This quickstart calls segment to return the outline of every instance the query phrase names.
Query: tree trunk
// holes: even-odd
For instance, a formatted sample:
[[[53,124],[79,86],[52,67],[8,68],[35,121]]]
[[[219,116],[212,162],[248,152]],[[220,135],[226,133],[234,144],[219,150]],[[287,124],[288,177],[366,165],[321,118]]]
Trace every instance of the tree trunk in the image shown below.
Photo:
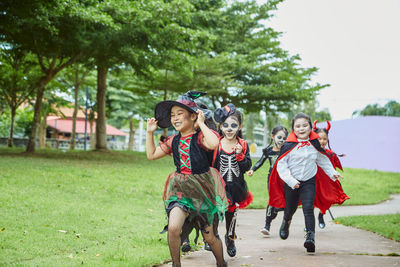
[[[134,139],[135,129],[133,127],[133,120],[134,119],[130,118],[129,123],[129,129],[130,129],[129,133],[129,137],[128,150],[131,151],[133,150],[134,144]]]
[[[96,145],[94,144],[96,144],[96,140],[95,136],[96,137],[94,133],[93,132],[93,121],[90,121],[90,132],[89,136],[90,146],[91,149],[95,149]]]
[[[105,114],[106,100],[106,84],[107,74],[108,70],[107,67],[101,66],[97,66],[98,75],[97,76],[97,109],[96,132],[96,150],[107,150],[106,141],[106,118]]]
[[[79,84],[77,83],[75,83],[74,88],[74,107],[73,116],[72,121],[73,119],[72,125],[72,129],[70,145],[70,149],[73,150],[75,149],[75,144],[76,126],[76,121],[78,110],[78,102]],[[78,72],[76,72],[76,77],[78,74]]]
[[[13,142],[14,126],[16,111],[16,107],[17,109],[16,105],[14,108],[14,105],[11,109],[11,120],[10,133],[8,141],[8,147],[12,147],[13,146]]]
[[[32,153],[35,152],[37,130],[39,125],[41,115],[42,103],[45,87],[47,84],[51,79],[48,74],[47,76],[41,78],[37,92],[34,108],[34,115],[32,127],[32,131],[30,137],[28,141],[26,152]]]
[[[39,124],[38,137],[39,135],[39,148],[44,148],[46,147],[45,143],[46,137],[46,122],[47,114],[44,114],[44,115]]]

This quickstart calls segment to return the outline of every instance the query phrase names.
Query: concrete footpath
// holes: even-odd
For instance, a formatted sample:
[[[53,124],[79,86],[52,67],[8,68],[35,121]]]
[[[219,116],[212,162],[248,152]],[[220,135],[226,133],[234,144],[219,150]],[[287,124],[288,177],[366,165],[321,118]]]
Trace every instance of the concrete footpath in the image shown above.
[[[400,254],[400,243],[380,236],[374,233],[334,223],[327,212],[325,216],[326,226],[324,230],[316,226],[316,252],[313,256],[307,254],[303,245],[305,238],[303,213],[301,209],[297,210],[292,221],[289,238],[281,241],[278,231],[282,220],[283,212],[279,212],[277,217],[272,223],[270,237],[262,235],[259,231],[265,223],[265,210],[254,210],[250,209],[238,211],[237,230],[238,239],[236,240],[237,254],[233,259],[227,255],[224,243],[224,254],[229,266],[304,266],[311,267],[316,266],[320,267],[333,266],[358,266],[362,267],[377,266],[400,266],[400,257],[389,255],[393,253]],[[391,214],[400,213],[400,195],[392,195],[391,199],[376,205],[362,206],[337,206],[330,208],[334,217],[357,215]],[[214,258],[211,252],[202,249],[198,251],[188,253],[182,257],[182,267],[193,267],[216,266]],[[224,222],[219,225],[219,233],[223,237],[225,233]],[[165,267],[171,266],[170,262],[160,266]],[[315,213],[317,218],[318,212],[316,208]]]

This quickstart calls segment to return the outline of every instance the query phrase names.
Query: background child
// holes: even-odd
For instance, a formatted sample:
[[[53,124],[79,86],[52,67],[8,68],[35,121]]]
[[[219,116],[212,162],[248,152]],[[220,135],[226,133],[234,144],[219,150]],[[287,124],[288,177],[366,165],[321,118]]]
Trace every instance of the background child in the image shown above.
[[[269,196],[269,205],[276,207],[285,207],[284,214],[279,236],[283,239],[287,239],[289,235],[289,228],[292,217],[296,210],[300,199],[302,206],[307,232],[304,246],[308,252],[315,252],[315,218],[313,209],[316,192],[316,182],[317,166],[320,166],[330,179],[335,181],[342,175],[336,172],[324,150],[323,151],[318,140],[318,135],[312,131],[312,126],[310,117],[303,113],[298,113],[292,121],[292,131],[281,149],[281,153],[273,169],[271,174]]]
[[[254,172],[262,166],[267,159],[269,160],[269,164],[270,168],[269,167],[267,186],[269,190],[269,183],[271,171],[280,152],[281,147],[287,138],[288,132],[286,128],[282,126],[277,126],[272,129],[271,135],[271,142],[267,148],[263,149],[263,153],[261,157],[251,169],[248,173],[249,176],[252,176]],[[273,219],[275,219],[279,210],[277,208],[267,205],[266,212],[265,226],[259,231],[265,235],[270,235],[270,225]],[[273,143],[273,146],[270,144]]]
[[[236,238],[235,230],[236,222],[236,212],[237,208],[244,208],[252,202],[252,194],[248,191],[246,183],[244,179],[244,173],[250,169],[251,163],[248,144],[242,137],[241,131],[242,125],[242,115],[232,103],[227,105],[214,111],[214,120],[219,123],[220,137],[218,148],[214,150],[213,162],[213,166],[218,169],[226,184],[226,192],[229,203],[228,211],[225,212],[226,226],[225,243],[226,243],[228,255],[232,257],[236,255],[236,249],[234,241]]]
[[[173,266],[180,266],[180,250],[181,240],[180,236],[182,227],[186,219],[197,221],[202,229],[203,236],[210,246],[217,261],[217,266],[226,266],[223,255],[222,243],[215,231],[213,224],[217,217],[221,220],[228,204],[226,197],[223,180],[218,171],[209,167],[209,153],[218,146],[218,134],[210,130],[204,123],[205,119],[203,112],[199,109],[193,99],[205,94],[191,91],[179,97],[177,101],[164,101],[157,104],[155,111],[155,118],[151,118],[147,122],[146,149],[147,158],[153,160],[161,158],[169,154],[173,156],[176,171],[170,174],[165,184],[163,197],[168,217],[168,242],[173,264]],[[157,124],[164,129],[172,126],[180,133],[169,137],[156,148],[154,141],[154,132],[157,128]],[[198,131],[194,128],[197,121]]]
[[[313,124],[313,130],[317,133],[319,137],[318,139],[320,143],[321,147],[325,151],[329,158],[332,164],[335,169],[340,168],[338,169],[343,170],[342,166],[337,154],[333,152],[330,146],[328,134],[331,127],[331,125],[329,121],[327,121],[327,127],[325,128],[318,128],[316,127],[317,121],[316,119]],[[325,210],[320,210],[318,217],[318,224],[321,229],[325,228],[326,225],[323,217],[325,213]],[[337,204],[340,204],[344,201],[349,198],[343,192],[341,200],[339,199]],[[320,170],[317,171],[321,172],[321,176],[325,174]],[[339,187],[341,188],[339,181],[337,181]],[[328,145],[329,149],[326,148],[326,145]],[[342,153],[339,157],[344,156]],[[316,186],[319,186],[318,182]]]

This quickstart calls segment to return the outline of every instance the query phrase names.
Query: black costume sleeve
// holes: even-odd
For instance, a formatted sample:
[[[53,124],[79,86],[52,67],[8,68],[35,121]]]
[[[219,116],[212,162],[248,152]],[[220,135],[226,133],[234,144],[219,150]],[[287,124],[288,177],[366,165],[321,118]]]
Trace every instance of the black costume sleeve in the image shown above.
[[[240,169],[241,173],[244,173],[250,170],[252,164],[250,155],[249,151],[249,147],[247,143],[246,142],[246,147],[247,147],[244,159],[240,161],[237,161]]]
[[[261,167],[264,163],[266,161],[267,157],[264,152],[263,150],[263,153],[261,157],[255,164],[251,169],[254,171],[255,171]]]

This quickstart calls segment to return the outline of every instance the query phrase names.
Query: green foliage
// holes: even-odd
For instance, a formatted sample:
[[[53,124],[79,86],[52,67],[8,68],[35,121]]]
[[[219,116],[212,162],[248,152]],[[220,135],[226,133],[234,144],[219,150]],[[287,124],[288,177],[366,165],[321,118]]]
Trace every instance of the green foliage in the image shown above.
[[[397,102],[393,100],[386,103],[383,107],[378,104],[370,104],[360,111],[354,111],[353,113],[353,117],[354,115],[365,116],[387,116],[400,117],[400,103]]]
[[[400,241],[400,214],[388,214],[384,215],[362,216],[337,217],[335,221],[347,226],[350,226],[370,231],[376,233],[385,237],[393,240]]]
[[[33,112],[30,106],[26,108],[17,109],[15,118],[14,133],[14,137],[26,138],[30,135],[31,131],[32,124],[33,118]],[[9,137],[11,121],[11,116],[9,110],[8,110],[0,114],[0,137]]]

